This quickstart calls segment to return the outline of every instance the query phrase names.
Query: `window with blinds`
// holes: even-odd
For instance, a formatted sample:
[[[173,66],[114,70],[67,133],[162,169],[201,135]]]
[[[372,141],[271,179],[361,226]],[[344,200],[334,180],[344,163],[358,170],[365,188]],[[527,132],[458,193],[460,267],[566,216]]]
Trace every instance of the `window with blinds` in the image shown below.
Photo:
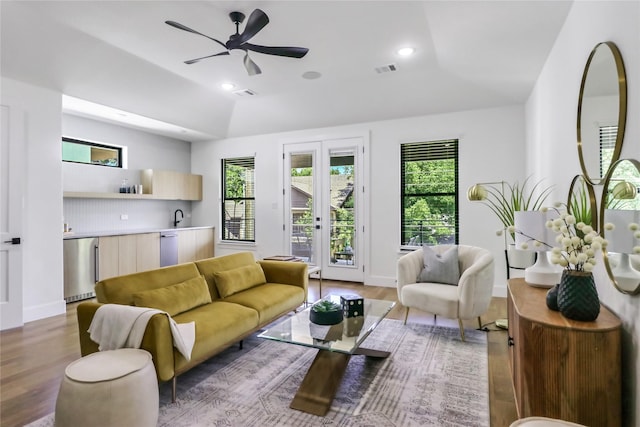
[[[414,246],[442,244],[457,244],[459,232],[458,217],[458,140],[444,140],[440,141],[407,143],[401,145],[401,244],[407,246]]]
[[[617,135],[618,126],[615,125],[611,126],[603,126],[599,127],[600,153],[600,176],[603,177],[611,164],[615,147]]]
[[[222,159],[222,196],[222,240],[255,242],[255,167],[255,162],[253,157]]]

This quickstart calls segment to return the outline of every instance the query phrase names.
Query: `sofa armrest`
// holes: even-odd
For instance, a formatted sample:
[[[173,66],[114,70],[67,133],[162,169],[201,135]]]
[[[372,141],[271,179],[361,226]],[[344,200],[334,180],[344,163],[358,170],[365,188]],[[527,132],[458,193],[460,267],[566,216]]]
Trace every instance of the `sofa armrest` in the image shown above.
[[[307,264],[302,262],[275,261],[271,260],[261,260],[257,262],[261,265],[264,272],[267,283],[277,283],[298,286],[304,289],[306,295],[308,284]]]
[[[174,352],[172,335],[168,316],[164,314],[155,314],[148,322],[142,341],[140,348],[149,352],[152,356],[158,379],[162,381],[167,381],[173,378],[174,374]],[[91,340],[88,330],[98,308],[104,304],[93,302],[81,302],[77,308],[77,314],[81,355],[84,356],[99,351],[98,344]]]
[[[81,302],[77,307],[77,315],[81,356],[85,356],[99,351],[98,344],[91,340],[88,330],[98,308],[104,304],[93,302]]]
[[[397,260],[396,273],[396,282],[398,298],[401,303],[404,304],[402,300],[402,288],[406,285],[416,283],[418,277],[424,266],[424,259],[423,248],[418,249],[403,255]]]

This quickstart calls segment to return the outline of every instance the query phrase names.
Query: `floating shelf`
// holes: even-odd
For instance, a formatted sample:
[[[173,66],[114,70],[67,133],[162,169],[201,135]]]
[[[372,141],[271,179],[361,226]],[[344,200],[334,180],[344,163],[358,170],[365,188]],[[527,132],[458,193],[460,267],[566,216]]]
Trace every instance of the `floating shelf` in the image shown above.
[[[95,192],[64,192],[62,197],[69,198],[77,198],[100,199],[130,199],[151,200],[155,199],[160,200],[162,199],[150,194],[117,193]]]

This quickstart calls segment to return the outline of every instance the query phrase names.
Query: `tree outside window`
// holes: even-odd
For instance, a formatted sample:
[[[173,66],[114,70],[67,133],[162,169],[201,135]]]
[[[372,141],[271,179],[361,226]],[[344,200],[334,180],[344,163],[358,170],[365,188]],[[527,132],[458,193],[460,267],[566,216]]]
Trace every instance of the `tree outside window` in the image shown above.
[[[223,186],[222,215],[222,240],[255,241],[255,200],[254,157],[222,159]]]
[[[457,244],[459,231],[458,222],[458,140],[453,140],[411,143],[401,145],[401,244],[411,246],[446,244]]]

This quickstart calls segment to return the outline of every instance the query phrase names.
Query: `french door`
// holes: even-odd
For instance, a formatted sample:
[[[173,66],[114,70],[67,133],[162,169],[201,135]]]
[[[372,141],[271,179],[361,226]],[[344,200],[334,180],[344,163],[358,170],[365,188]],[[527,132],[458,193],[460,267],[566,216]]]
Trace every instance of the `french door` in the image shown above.
[[[364,282],[364,256],[365,252],[364,219],[363,215],[365,202],[363,187],[365,172],[363,168],[364,146],[362,137],[284,144],[284,171],[285,241],[289,249],[290,253],[322,268],[322,277],[330,279],[360,282]]]
[[[23,202],[24,150],[23,132],[24,122],[24,112],[4,105],[0,105],[0,212],[0,330],[9,329],[23,325],[22,263],[22,250],[20,237],[22,229]]]

